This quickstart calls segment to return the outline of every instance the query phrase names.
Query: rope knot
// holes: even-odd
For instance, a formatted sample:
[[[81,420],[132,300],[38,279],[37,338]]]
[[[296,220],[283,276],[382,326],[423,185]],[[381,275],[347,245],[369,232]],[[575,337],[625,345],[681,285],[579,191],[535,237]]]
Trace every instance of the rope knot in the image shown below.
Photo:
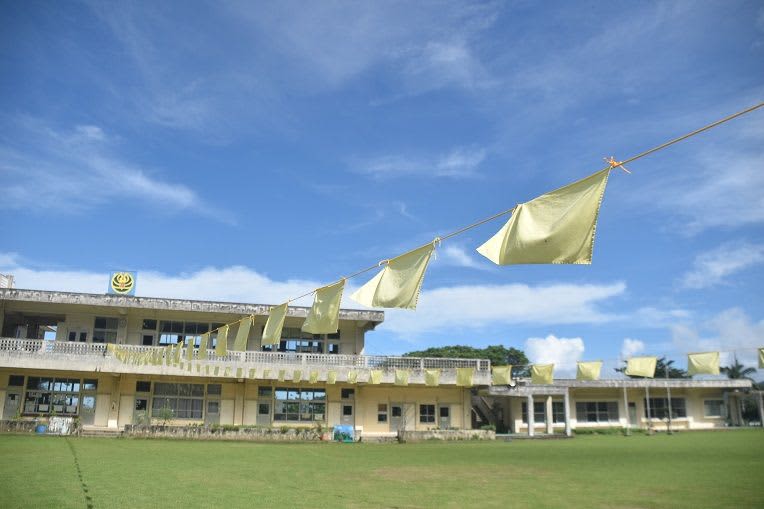
[[[620,168],[625,172],[629,174],[631,174],[631,172],[624,166],[623,166],[622,162],[616,161],[614,157],[610,156],[608,159],[607,157],[603,158],[605,162],[609,164],[611,170],[615,168]]]

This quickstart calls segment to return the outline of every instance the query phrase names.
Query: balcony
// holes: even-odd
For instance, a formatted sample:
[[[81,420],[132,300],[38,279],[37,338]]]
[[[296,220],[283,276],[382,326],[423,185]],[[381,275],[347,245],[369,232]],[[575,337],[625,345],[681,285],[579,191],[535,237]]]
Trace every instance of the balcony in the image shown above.
[[[192,361],[186,360],[187,349],[183,348],[177,366],[166,355],[168,351],[163,347],[120,345],[123,351],[147,355],[153,354],[162,362],[158,364],[122,362],[103,344],[0,338],[0,367],[45,370],[57,370],[135,374],[142,375],[191,376],[209,376],[219,378],[252,378],[260,380],[278,380],[283,370],[283,381],[298,382],[293,379],[295,371],[300,371],[302,381],[307,381],[313,371],[318,373],[318,382],[325,382],[330,371],[335,372],[337,382],[345,382],[350,372],[357,371],[357,382],[366,383],[369,379],[369,370],[383,370],[382,383],[393,384],[396,369],[410,369],[409,385],[424,385],[424,369],[441,369],[440,385],[454,385],[456,381],[456,368],[474,368],[473,385],[490,385],[490,361],[483,359],[455,359],[274,352],[248,351],[229,351],[227,355],[220,357],[215,355],[214,350],[208,350],[208,359],[198,359],[198,350],[193,351]],[[254,368],[254,377],[249,376]]]

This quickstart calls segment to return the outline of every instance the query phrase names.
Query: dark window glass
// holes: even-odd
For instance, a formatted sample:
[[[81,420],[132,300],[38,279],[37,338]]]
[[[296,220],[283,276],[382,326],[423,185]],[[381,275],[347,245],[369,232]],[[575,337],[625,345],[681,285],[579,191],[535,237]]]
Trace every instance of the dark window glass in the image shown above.
[[[269,408],[269,404],[265,403],[261,403],[259,404],[258,405],[258,413],[261,415],[268,415],[270,412]]]
[[[142,345],[145,346],[151,346],[153,345],[154,337],[153,335],[143,335],[142,341]]]
[[[441,418],[448,418],[450,414],[450,408],[448,407],[441,406],[439,409],[439,414]]]
[[[150,392],[151,390],[151,382],[149,381],[137,381],[136,384],[136,392]]]
[[[420,423],[435,423],[435,405],[427,404],[423,404],[425,405],[420,405]]]
[[[146,411],[148,406],[148,400],[144,398],[140,398],[135,400],[135,410],[138,411]]]
[[[97,388],[97,383],[98,383],[97,379],[85,379],[83,382],[83,390],[96,390]]]
[[[157,326],[157,320],[153,319],[144,319],[142,323],[142,328],[145,330],[156,330]]]
[[[8,385],[10,386],[14,386],[23,387],[24,383],[24,376],[22,375],[10,375]]]
[[[402,408],[399,406],[393,406],[392,409],[392,416],[395,417],[401,417],[402,415]]]
[[[68,340],[71,341],[76,341],[77,337],[77,333],[75,332],[69,332],[68,336]]]
[[[353,414],[353,409],[352,405],[343,405],[343,416],[352,416]]]
[[[221,384],[208,384],[207,387],[207,391],[208,395],[220,395],[221,393]]]
[[[273,392],[273,391],[272,387],[264,386],[260,386],[258,389],[258,395],[261,396],[271,396]]]
[[[354,398],[354,389],[341,389],[341,398],[344,399],[350,399]]]

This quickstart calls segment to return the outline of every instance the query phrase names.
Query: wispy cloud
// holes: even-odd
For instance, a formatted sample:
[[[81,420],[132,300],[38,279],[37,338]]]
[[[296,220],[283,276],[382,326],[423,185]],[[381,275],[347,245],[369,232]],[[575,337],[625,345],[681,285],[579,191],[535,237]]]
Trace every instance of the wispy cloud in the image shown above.
[[[183,184],[163,180],[153,175],[159,173],[140,166],[115,154],[115,143],[100,127],[92,125],[80,125],[68,130],[57,130],[40,120],[27,117],[6,122],[7,129],[14,134],[0,145],[0,170],[7,187],[0,208],[19,209],[34,204],[35,209],[69,213],[90,210],[117,200],[122,204],[126,202],[142,202],[167,212],[188,211],[228,223],[234,222],[230,212],[209,208],[196,192]]]
[[[478,168],[487,156],[487,151],[480,147],[457,147],[446,153],[434,156],[394,155],[383,156],[366,159],[359,158],[350,163],[350,170],[381,180],[403,177],[436,177],[456,179],[474,177],[478,174]]]
[[[620,353],[622,359],[627,359],[637,354],[644,352],[645,348],[645,343],[639,339],[625,338],[623,341]]]
[[[683,275],[681,279],[681,285],[686,288],[697,289],[707,288],[724,283],[728,276],[753,266],[764,262],[764,244],[751,244],[746,242],[725,243],[712,250],[701,254],[695,258],[692,269]]]
[[[452,244],[448,244],[437,251],[437,259],[436,263],[440,263],[444,265],[448,265],[481,270],[491,270],[492,266],[486,262],[478,260],[467,251],[463,246]]]

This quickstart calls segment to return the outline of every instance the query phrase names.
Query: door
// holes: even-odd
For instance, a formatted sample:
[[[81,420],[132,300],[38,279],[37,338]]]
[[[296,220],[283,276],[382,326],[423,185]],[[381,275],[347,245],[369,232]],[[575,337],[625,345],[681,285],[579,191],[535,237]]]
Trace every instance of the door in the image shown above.
[[[408,403],[391,403],[390,428],[391,431],[408,430],[415,430],[415,411],[414,404]]]
[[[206,405],[205,420],[205,424],[210,425],[220,424],[220,400],[214,399],[216,400],[207,400]]]
[[[443,405],[438,407],[438,427],[441,429],[448,429],[451,427],[450,416],[450,406]]]
[[[354,404],[350,402],[343,402],[341,405],[341,416],[340,423],[343,425],[355,426],[354,413]]]
[[[269,426],[271,423],[271,404],[270,400],[259,400],[257,404],[257,409],[256,424],[259,425]]]
[[[95,420],[96,400],[96,396],[92,394],[87,395],[83,395],[82,399],[81,412],[81,421],[82,425],[93,425]]]
[[[133,424],[140,425],[144,424],[146,425],[150,424],[150,417],[148,413],[148,401],[149,401],[147,397],[136,397],[133,415]]]
[[[633,402],[629,402],[628,406],[629,414],[629,422],[631,426],[635,427],[639,427],[641,425],[640,424],[637,419],[636,403]]]
[[[5,399],[3,413],[2,415],[3,419],[8,420],[15,418],[19,414],[21,399],[21,394],[14,392],[8,392]]]
[[[68,333],[68,341],[73,342],[86,342],[88,334],[86,330],[78,329],[70,329]]]

